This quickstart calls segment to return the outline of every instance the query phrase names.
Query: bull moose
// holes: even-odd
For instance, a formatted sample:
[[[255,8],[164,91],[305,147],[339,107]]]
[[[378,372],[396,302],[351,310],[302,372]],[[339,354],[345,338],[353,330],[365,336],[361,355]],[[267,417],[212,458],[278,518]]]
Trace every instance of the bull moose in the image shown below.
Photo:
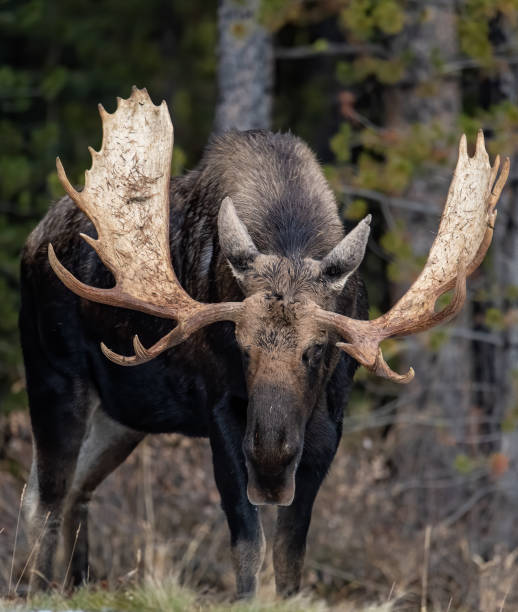
[[[254,594],[265,550],[258,505],[279,505],[273,553],[277,591],[284,596],[298,591],[313,502],[339,444],[344,409],[358,362],[378,375],[400,383],[410,382],[414,371],[399,375],[386,364],[379,346],[381,340],[427,329],[456,315],[465,300],[465,278],[480,265],[491,241],[497,201],[509,172],[508,158],[498,178],[499,158],[491,168],[480,131],[474,157],[468,156],[465,136],[460,140],[459,157],[438,232],[421,275],[389,312],[367,321],[367,296],[357,270],[363,258],[369,234],[370,215],[344,236],[336,201],[310,148],[296,136],[257,130],[213,136],[198,167],[183,176],[170,179],[173,131],[166,103],[155,107],[145,90],[133,89],[130,99],[120,100],[113,115],[100,108],[104,140],[100,152],[90,149],[93,162],[80,192],[71,185],[58,158],[58,175],[68,195],[56,203],[28,238],[22,257],[22,302],[20,323],[34,440],[33,462],[25,504],[33,536],[39,539],[31,576],[31,590],[43,587],[52,577],[53,554],[62,528],[72,583],[79,584],[88,576],[88,502],[95,489],[132,451],[148,433],[179,432],[189,436],[209,436],[215,477],[230,530],[232,556],[240,598]],[[453,298],[441,312],[434,309],[438,297],[453,288]]]

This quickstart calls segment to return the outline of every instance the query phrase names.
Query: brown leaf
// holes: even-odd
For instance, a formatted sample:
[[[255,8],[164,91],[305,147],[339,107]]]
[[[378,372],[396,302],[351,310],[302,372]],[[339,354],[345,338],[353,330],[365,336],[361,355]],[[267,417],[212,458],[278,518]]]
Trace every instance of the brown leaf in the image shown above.
[[[503,475],[509,468],[509,459],[504,453],[498,452],[492,454],[490,458],[490,470],[493,477],[499,477]]]

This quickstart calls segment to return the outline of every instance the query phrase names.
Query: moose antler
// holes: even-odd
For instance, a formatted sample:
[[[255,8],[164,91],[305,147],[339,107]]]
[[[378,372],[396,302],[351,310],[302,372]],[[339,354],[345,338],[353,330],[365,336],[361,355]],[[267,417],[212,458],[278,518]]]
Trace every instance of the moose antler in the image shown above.
[[[48,247],[49,261],[56,274],[67,287],[83,298],[110,305],[133,309],[157,316],[176,320],[179,325],[149,349],[145,349],[136,335],[134,339],[135,357],[126,357],[115,354],[102,344],[102,350],[112,361],[125,365],[134,365],[148,361],[164,350],[181,342],[201,327],[220,320],[234,320],[243,306],[239,303],[202,304],[194,300],[183,290],[172,267],[169,245],[169,192],[170,170],[173,145],[173,129],[165,100],[159,107],[153,104],[146,90],[134,87],[128,100],[117,98],[117,112],[110,114],[99,104],[103,128],[103,143],[99,153],[89,147],[93,162],[91,169],[86,171],[84,189],[78,193],[69,182],[59,158],[57,162],[58,176],[67,193],[92,221],[98,233],[98,239],[82,234],[82,238],[91,245],[115,277],[116,283],[113,288],[104,289],[88,286],[77,279],[58,261],[51,243]]]
[[[379,346],[381,341],[390,337],[407,335],[428,329],[453,317],[461,309],[466,297],[466,279],[481,263],[491,242],[496,214],[495,207],[509,173],[509,158],[505,159],[500,175],[496,181],[500,163],[498,155],[492,168],[484,144],[483,131],[478,131],[475,156],[469,158],[465,134],[460,140],[458,161],[442,216],[438,233],[431,248],[426,265],[417,279],[397,303],[385,314],[371,321],[357,320],[319,309],[314,314],[321,323],[338,332],[348,341],[336,345],[376,374],[400,383],[408,383],[415,376],[412,367],[406,375],[398,375],[386,364]],[[453,288],[454,292],[451,303],[440,312],[434,311],[438,297]]]

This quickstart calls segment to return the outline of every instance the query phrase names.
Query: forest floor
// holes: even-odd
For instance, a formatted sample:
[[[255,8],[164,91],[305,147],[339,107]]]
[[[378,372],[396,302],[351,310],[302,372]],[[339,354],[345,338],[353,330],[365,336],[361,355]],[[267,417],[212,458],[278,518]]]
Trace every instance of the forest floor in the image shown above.
[[[199,593],[180,585],[173,579],[162,584],[150,583],[112,590],[89,588],[84,588],[69,596],[58,594],[36,597],[29,602],[0,600],[0,611],[5,612],[47,611],[53,610],[78,612],[82,610],[90,612],[203,612],[326,612],[390,612],[393,608],[391,603],[358,608],[356,604],[349,604],[345,602],[332,606],[321,600],[317,600],[306,595],[302,595],[283,601],[277,600],[272,596],[261,596],[251,601],[232,602],[219,596]]]
[[[375,610],[419,611],[424,590],[431,610],[469,611],[518,610],[516,553],[496,548],[490,558],[482,559],[473,553],[460,512],[447,523],[442,521],[427,530],[419,513],[423,493],[397,480],[393,481],[387,471],[387,451],[393,441],[363,434],[345,435],[330,472],[316,500],[308,541],[303,586],[309,599],[274,604],[271,547],[275,515],[273,508],[266,508],[263,518],[268,545],[266,559],[261,575],[260,595],[267,599],[228,607],[234,584],[227,527],[213,479],[210,448],[206,440],[194,440],[175,435],[153,436],[139,446],[124,464],[100,486],[91,503],[89,539],[92,585],[66,600],[59,594],[62,580],[56,581],[57,593],[45,609],[132,610],[275,610],[363,610],[373,605]],[[14,413],[0,421],[0,597],[26,588],[27,572],[25,567],[30,550],[23,519],[16,537],[21,493],[28,474],[32,450],[27,414]],[[57,576],[64,575],[67,562],[58,556]],[[154,588],[144,586],[151,575]],[[476,516],[468,514],[470,529]]]

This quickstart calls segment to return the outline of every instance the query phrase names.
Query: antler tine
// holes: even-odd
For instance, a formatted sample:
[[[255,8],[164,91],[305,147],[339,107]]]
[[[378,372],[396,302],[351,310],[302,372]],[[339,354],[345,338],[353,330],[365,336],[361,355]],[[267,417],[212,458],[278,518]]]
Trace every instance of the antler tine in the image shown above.
[[[383,357],[382,349],[378,347],[378,352],[373,372],[378,376],[385,378],[400,384],[408,384],[414,379],[415,375],[414,369],[411,366],[406,374],[399,374],[390,368]]]
[[[144,347],[140,341],[138,335],[135,335],[133,339],[133,345],[136,357],[140,360],[144,360],[151,359],[153,355],[151,352],[144,348]]]
[[[473,157],[468,157],[466,135],[460,138],[458,161],[448,194],[439,229],[423,271],[402,298],[385,314],[372,321],[361,321],[320,311],[315,315],[324,324],[340,333],[349,342],[337,344],[340,348],[348,353],[369,369],[379,375],[401,383],[409,382],[413,378],[412,370],[405,375],[400,375],[391,370],[383,359],[379,345],[382,340],[394,336],[401,336],[423,331],[450,319],[460,311],[466,298],[466,278],[477,269],[484,257],[491,242],[496,214],[495,207],[508,176],[510,165],[509,157],[505,159],[499,176],[500,157],[496,158],[492,168],[485,146],[483,133],[480,129],[477,135],[476,149]],[[435,312],[435,305],[438,297],[455,287],[451,303],[440,312]]]
[[[489,212],[493,212],[508,177],[510,169],[510,158],[506,157],[500,174],[493,187],[490,200]],[[497,155],[494,166],[496,169],[494,173],[493,181],[497,174],[500,161],[500,157],[501,156]]]
[[[136,355],[131,356],[124,356],[114,352],[101,341],[101,349],[104,355],[113,362],[119,365],[130,366],[143,364],[153,359],[166,349],[156,350],[155,348],[157,344],[163,344],[163,342],[167,336],[163,338],[150,349],[146,349],[142,344],[137,334],[133,338],[133,347]]]
[[[107,289],[93,288],[83,283],[77,279],[65,268],[57,258],[53,247],[51,243],[48,244],[48,254],[49,262],[55,273],[66,286],[81,297],[87,298],[91,295],[96,295],[98,299],[94,301],[107,302],[102,300],[102,296],[106,296],[112,293],[112,289]]]
[[[242,304],[203,304],[194,300],[183,290],[172,267],[169,245],[169,192],[170,172],[173,143],[173,128],[165,101],[158,106],[153,104],[146,90],[133,87],[130,99],[117,98],[117,110],[111,115],[99,104],[99,111],[103,126],[103,139],[100,152],[89,147],[92,159],[91,169],[85,171],[85,186],[79,193],[70,183],[58,157],[57,162],[58,176],[68,194],[93,223],[98,235],[96,239],[81,233],[82,238],[92,247],[115,278],[115,286],[109,289],[90,287],[76,278],[59,262],[52,246],[48,247],[50,264],[63,283],[82,298],[110,305],[137,310],[160,317],[175,319],[178,323],[177,327],[149,349],[145,349],[136,337],[134,341],[135,357],[126,357],[118,355],[103,345],[101,350],[112,360],[123,365],[144,363],[168,348],[184,340],[198,329],[218,320],[234,320],[241,308]]]
[[[120,355],[112,351],[101,341],[100,346],[101,350],[105,356],[111,361],[118,365],[124,366],[139,365],[140,363],[144,363],[144,361],[137,363],[137,360],[136,356],[132,356],[128,357],[126,356]]]
[[[56,165],[58,177],[62,185],[66,192],[83,211],[82,205],[81,194],[73,187],[69,181],[59,156],[56,159]]]
[[[495,208],[501,193],[509,175],[510,167],[510,158],[506,156],[498,179],[494,182],[497,174],[500,163],[500,158],[497,154],[492,170],[490,183],[494,183],[488,203],[488,212],[487,229],[481,244],[477,253],[467,270],[467,276],[471,275],[481,264],[491,243],[495,224],[498,211]]]
[[[484,137],[483,130],[479,128],[477,132],[477,135],[475,149],[475,156],[482,158],[489,163],[489,157],[487,151],[485,147],[485,141]]]
[[[175,311],[171,309],[169,313],[162,307],[151,303],[138,300],[132,296],[127,294],[116,285],[112,288],[107,289],[90,286],[80,281],[63,266],[57,257],[51,243],[48,244],[48,254],[49,262],[54,272],[65,286],[80,297],[86,299],[111,306],[126,308],[131,308],[145,313],[163,318],[175,318]],[[88,236],[81,234],[82,237],[98,252],[98,246],[95,240]]]
[[[355,344],[338,342],[336,345],[337,347],[350,355],[360,363],[364,365],[375,374],[381,377],[386,378],[398,383],[405,384],[411,382],[415,375],[414,369],[411,366],[406,374],[399,374],[389,367],[384,358],[381,348],[378,346],[374,362],[368,365],[364,362],[362,352],[356,348]]]
[[[135,355],[131,356],[124,356],[111,351],[103,342],[101,346],[103,353],[111,360],[120,365],[130,366],[143,364],[153,359],[163,352],[183,342],[193,334],[208,325],[222,320],[237,322],[242,312],[243,304],[239,302],[224,302],[213,304],[200,304],[201,309],[190,317],[179,322],[178,325],[149,348],[144,347],[136,334],[133,339],[133,344]]]
[[[184,339],[177,328],[175,328],[151,347],[147,349],[143,346],[137,334],[133,338],[133,347],[136,355],[131,356],[124,356],[114,352],[101,342],[101,349],[107,358],[119,365],[131,366],[143,364],[151,360],[169,348],[178,344]]]

